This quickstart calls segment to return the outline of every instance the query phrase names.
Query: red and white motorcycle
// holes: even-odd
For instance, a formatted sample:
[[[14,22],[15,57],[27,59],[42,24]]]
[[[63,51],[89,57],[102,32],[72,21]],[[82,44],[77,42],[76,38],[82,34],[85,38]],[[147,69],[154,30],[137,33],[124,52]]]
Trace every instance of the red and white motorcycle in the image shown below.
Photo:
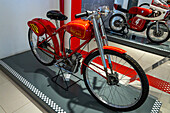
[[[121,5],[115,4],[114,5],[115,9],[121,11],[122,13],[116,13],[112,15],[109,21],[109,25],[112,31],[116,32],[120,32],[120,33],[126,29],[126,28],[134,31],[141,32],[143,32],[147,27],[146,35],[147,33],[147,38],[152,42],[159,44],[164,42],[168,40],[170,37],[170,31],[168,27],[167,23],[170,19],[169,18],[170,14],[170,10],[169,6],[165,1],[161,0],[152,0],[152,2],[151,4],[145,3],[142,4],[138,7],[131,7],[128,12],[128,10],[122,8]],[[123,13],[127,13],[125,14],[129,13],[131,15],[128,17],[123,14]]]

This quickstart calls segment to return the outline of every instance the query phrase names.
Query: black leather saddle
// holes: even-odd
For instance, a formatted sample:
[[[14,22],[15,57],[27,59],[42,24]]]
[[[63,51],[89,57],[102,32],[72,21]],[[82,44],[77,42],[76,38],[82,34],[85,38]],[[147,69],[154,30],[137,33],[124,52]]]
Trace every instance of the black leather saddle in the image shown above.
[[[51,10],[47,12],[47,17],[51,19],[58,20],[67,20],[68,17],[62,14],[60,11],[56,10]]]

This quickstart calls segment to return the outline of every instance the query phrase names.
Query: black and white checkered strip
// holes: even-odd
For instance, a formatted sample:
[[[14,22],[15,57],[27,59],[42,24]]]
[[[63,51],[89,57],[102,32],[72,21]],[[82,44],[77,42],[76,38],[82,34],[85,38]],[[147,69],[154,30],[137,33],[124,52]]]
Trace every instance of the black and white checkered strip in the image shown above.
[[[160,108],[162,104],[160,101],[156,100],[152,108],[151,113],[159,113]]]
[[[56,112],[59,113],[66,113],[66,111],[65,111],[60,107],[53,101],[48,97],[40,91],[33,85],[29,82],[23,77],[20,75],[14,70],[9,66],[1,60],[0,61],[0,65],[1,65],[6,69],[14,76],[21,82],[29,89],[41,99],[49,106]]]

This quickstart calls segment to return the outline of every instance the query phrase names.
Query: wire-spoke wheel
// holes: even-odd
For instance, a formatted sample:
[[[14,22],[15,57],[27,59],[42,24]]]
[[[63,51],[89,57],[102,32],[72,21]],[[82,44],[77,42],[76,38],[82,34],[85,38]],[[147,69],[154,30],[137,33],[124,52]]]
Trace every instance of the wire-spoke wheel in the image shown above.
[[[149,86],[147,78],[143,70],[137,62],[128,55],[126,54],[121,54],[117,52],[110,50],[104,50],[105,57],[108,68],[109,77],[112,82],[112,84],[108,84],[106,79],[106,74],[104,70],[99,51],[97,51],[89,55],[85,60],[83,64],[83,75],[85,84],[87,88],[93,97],[99,102],[106,107],[112,110],[119,111],[128,111],[133,110],[141,106],[145,101],[148,95],[149,90]],[[111,59],[112,65],[113,75],[115,75],[119,78],[116,80],[112,75],[109,67],[108,60],[107,61],[108,55]]]
[[[48,65],[49,66],[54,64],[55,60],[55,56],[52,54],[49,53],[54,53],[54,45],[52,40],[51,37],[48,36],[48,34],[44,33],[44,35],[38,37],[31,29],[29,29],[28,36],[30,46],[31,50],[36,58],[37,58],[38,61],[44,65]]]
[[[117,32],[122,32],[125,28],[125,26],[126,20],[124,16],[120,14],[116,14],[111,16],[109,21],[109,25],[112,31]]]
[[[158,30],[155,28],[157,28],[156,25],[157,27],[156,23],[153,23],[148,27],[147,32],[147,37],[151,42],[160,44],[161,43],[165,42],[166,41],[170,38],[170,32],[168,27],[165,23],[161,22],[159,22],[158,26]]]

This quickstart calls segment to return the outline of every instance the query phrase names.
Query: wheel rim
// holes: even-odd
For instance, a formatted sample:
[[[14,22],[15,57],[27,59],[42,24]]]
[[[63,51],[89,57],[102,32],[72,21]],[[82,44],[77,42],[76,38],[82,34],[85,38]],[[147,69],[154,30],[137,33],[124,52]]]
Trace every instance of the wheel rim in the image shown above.
[[[150,36],[151,40],[156,41],[156,42],[163,41],[168,37],[169,33],[169,32],[167,28],[164,24],[159,24],[159,28],[157,33],[156,26],[156,24],[154,25],[151,27],[150,26],[149,33],[149,38]]]
[[[148,4],[145,4],[138,6],[141,7],[145,8],[150,9],[150,5]]]
[[[107,75],[102,71],[98,68],[103,68],[100,58],[98,57],[93,58],[88,64],[89,68],[86,69],[86,78],[88,86],[92,93],[101,101],[107,105],[111,107],[120,108],[128,108],[133,106],[140,100],[142,93],[142,85],[139,77],[137,74],[137,73],[131,65],[123,59],[117,56],[110,55],[114,65],[113,68],[115,71],[117,70],[119,80],[118,87],[117,85],[113,85],[111,86],[107,84],[106,79],[105,79],[92,70],[93,69],[100,73],[101,73],[105,76]],[[126,69],[128,70],[123,70],[123,68]],[[130,76],[135,76],[131,78],[130,77]],[[121,66],[122,64],[122,68]],[[97,69],[96,67],[97,65]]]
[[[119,31],[123,29],[124,22],[123,18],[120,17],[120,16],[116,16],[113,18],[112,19],[110,23],[112,29],[116,31]]]
[[[30,33],[30,45],[34,54],[42,63],[47,64],[51,63],[53,61],[54,57],[55,56],[41,49],[45,49],[46,50],[54,53],[54,48],[53,50],[54,46],[53,43],[50,37],[47,41],[46,41],[42,43],[38,48],[37,44],[37,40],[40,44],[44,39],[47,39],[45,38],[49,36],[46,34],[45,34],[41,36],[40,35],[38,39],[37,35],[32,31]]]

